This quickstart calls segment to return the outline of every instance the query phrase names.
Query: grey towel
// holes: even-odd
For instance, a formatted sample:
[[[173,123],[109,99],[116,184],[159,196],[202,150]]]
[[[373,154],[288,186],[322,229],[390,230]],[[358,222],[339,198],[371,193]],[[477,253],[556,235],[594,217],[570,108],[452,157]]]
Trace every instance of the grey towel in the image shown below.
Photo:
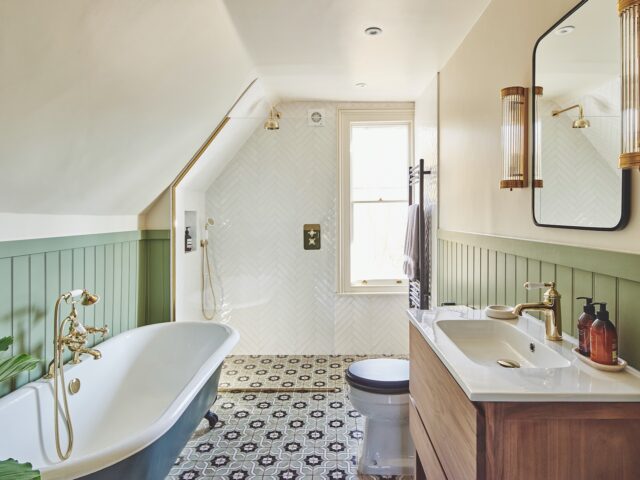
[[[414,204],[409,206],[404,250],[404,257],[403,270],[409,279],[410,280],[416,280],[419,276],[419,238],[420,216],[422,212],[419,204]]]

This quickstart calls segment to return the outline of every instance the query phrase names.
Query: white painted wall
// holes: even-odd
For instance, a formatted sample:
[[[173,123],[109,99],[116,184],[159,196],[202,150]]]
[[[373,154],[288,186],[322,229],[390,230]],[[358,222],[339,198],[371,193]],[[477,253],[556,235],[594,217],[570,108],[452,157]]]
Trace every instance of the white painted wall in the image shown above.
[[[241,340],[235,352],[254,354],[285,353],[406,353],[408,348],[408,323],[404,314],[407,304],[407,295],[336,295],[337,150],[336,103],[293,102],[279,105],[282,115],[280,131],[268,132],[258,126],[246,143],[206,192],[207,214],[217,220],[211,235],[211,250],[219,277],[215,286],[219,295],[224,291],[224,302],[220,319],[241,331]],[[304,223],[320,223],[322,231],[322,250],[304,251],[302,241]],[[324,108],[326,115],[324,128],[307,126],[307,108]]]
[[[499,190],[498,185],[502,170],[500,142],[501,108],[499,93],[501,88],[512,85],[530,86],[532,76],[532,52],[536,39],[576,4],[576,0],[493,0],[441,73],[440,120],[440,227],[447,230],[490,234],[612,250],[640,253],[638,238],[640,231],[640,173],[633,171],[632,217],[627,228],[617,232],[594,232],[541,228],[534,225],[531,212],[531,189]]]
[[[90,0],[62,0],[54,2],[35,0],[3,0],[0,4],[0,67],[0,165],[0,211],[12,213],[109,215],[138,215],[169,185],[253,78],[252,64],[221,0]]]
[[[163,191],[150,206],[145,209],[139,216],[139,228],[143,230],[167,230],[171,228],[171,208],[170,189],[168,188]]]
[[[138,229],[138,215],[106,216],[76,215],[15,214],[11,213],[0,213],[0,241],[7,241],[70,236],[130,231]]]

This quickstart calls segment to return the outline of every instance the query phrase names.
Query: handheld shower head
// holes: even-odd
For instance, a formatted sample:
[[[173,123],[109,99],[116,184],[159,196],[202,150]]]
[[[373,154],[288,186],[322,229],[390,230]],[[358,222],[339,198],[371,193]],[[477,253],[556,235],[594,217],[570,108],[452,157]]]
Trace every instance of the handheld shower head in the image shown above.
[[[65,293],[60,297],[68,303],[76,301],[84,306],[88,306],[93,305],[99,302],[100,298],[98,295],[90,293],[85,289],[77,289]],[[77,297],[81,297],[77,300],[76,299]]]
[[[208,217],[206,223],[205,221],[204,236],[204,241],[202,242],[201,243],[204,248],[208,243],[209,234],[208,231],[210,226],[211,228],[214,224],[214,222],[213,218],[209,217]]]

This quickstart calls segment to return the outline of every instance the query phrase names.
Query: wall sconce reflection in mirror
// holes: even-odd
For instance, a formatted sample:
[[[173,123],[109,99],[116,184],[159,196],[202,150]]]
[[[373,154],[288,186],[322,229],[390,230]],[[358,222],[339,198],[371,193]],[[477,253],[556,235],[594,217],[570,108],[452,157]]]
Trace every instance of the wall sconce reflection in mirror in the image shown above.
[[[539,109],[540,99],[543,95],[543,87],[537,85],[534,90],[535,96],[534,100],[535,120],[535,147],[533,184],[533,188],[543,188],[544,184],[542,174],[542,144],[541,137],[542,139],[541,117],[539,113]]]
[[[617,0],[618,12],[620,19],[622,43],[622,151],[619,160],[619,168],[626,169],[640,167],[640,47],[638,43],[640,35],[640,0]]]
[[[500,185],[501,189],[527,188],[528,184],[528,89],[520,86],[514,86],[501,89],[502,109],[502,129],[501,133],[502,145],[503,169]]]

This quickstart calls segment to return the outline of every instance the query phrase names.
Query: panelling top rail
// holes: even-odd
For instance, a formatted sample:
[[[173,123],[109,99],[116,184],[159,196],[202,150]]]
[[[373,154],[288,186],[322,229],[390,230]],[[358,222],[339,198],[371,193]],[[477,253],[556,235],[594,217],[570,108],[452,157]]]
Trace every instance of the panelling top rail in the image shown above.
[[[619,252],[556,244],[488,235],[438,230],[438,239],[464,243],[470,243],[482,248],[495,249],[502,252],[555,264],[603,274],[633,281],[640,282],[640,255],[631,253]]]

